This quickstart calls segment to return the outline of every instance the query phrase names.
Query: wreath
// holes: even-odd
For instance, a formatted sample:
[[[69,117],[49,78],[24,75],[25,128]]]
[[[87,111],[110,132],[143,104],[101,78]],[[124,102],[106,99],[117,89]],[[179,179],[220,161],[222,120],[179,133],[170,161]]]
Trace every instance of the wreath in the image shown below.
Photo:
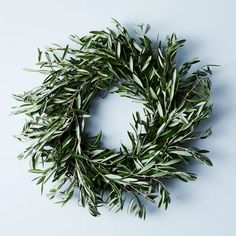
[[[211,74],[210,66],[204,66],[194,70],[191,66],[199,62],[198,58],[188,61],[179,66],[176,65],[176,56],[178,49],[184,45],[185,39],[178,39],[175,33],[167,37],[164,43],[159,40],[153,42],[148,38],[147,33],[150,27],[142,24],[138,26],[139,31],[137,37],[130,36],[129,31],[118,22],[114,20],[116,27],[115,31],[109,28],[101,31],[93,31],[81,38],[75,35],[70,37],[77,45],[73,47],[65,47],[55,44],[45,50],[44,55],[38,48],[38,70],[33,70],[47,75],[42,84],[38,87],[19,95],[13,95],[20,103],[14,112],[15,114],[24,113],[28,117],[22,131],[21,135],[17,136],[19,140],[31,140],[31,143],[19,157],[30,159],[30,172],[37,174],[36,183],[41,185],[41,192],[47,181],[55,183],[48,194],[50,198],[60,198],[58,202],[64,204],[74,196],[78,196],[79,206],[88,207],[90,213],[94,216],[100,215],[98,207],[105,205],[116,211],[122,210],[126,204],[129,212],[141,218],[145,218],[146,214],[144,199],[151,201],[159,207],[167,207],[171,200],[167,187],[168,179],[179,179],[183,181],[196,180],[196,174],[187,172],[186,167],[191,160],[195,159],[208,165],[213,165],[205,154],[209,151],[199,149],[190,145],[189,141],[208,137],[211,133],[210,129],[200,131],[198,127],[200,121],[209,117],[212,107],[209,101],[211,90],[211,84],[209,78]],[[132,144],[132,148],[128,148],[122,143],[119,151],[103,147],[101,143],[102,131],[95,136],[88,135],[86,127],[90,114],[91,104],[102,91],[109,91],[110,88],[115,88],[115,93],[143,104],[144,118],[137,112],[133,114],[134,124],[132,128],[133,132],[127,132]]]

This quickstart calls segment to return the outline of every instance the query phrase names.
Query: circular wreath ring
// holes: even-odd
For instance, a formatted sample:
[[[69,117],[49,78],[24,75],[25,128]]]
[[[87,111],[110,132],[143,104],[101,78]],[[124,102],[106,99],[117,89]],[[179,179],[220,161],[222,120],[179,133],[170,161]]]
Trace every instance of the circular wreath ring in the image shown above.
[[[41,86],[20,95],[13,95],[22,104],[16,108],[15,114],[24,113],[28,118],[19,140],[29,139],[34,141],[19,158],[30,158],[31,164],[30,171],[39,175],[34,179],[43,187],[47,181],[55,182],[55,187],[49,191],[50,198],[61,198],[59,202],[64,204],[74,195],[78,196],[80,205],[89,207],[89,212],[94,216],[99,216],[98,207],[105,204],[117,211],[123,209],[126,201],[128,205],[128,211],[144,219],[146,214],[143,198],[166,208],[170,202],[170,195],[167,189],[165,180],[177,178],[184,181],[190,181],[196,178],[196,174],[186,172],[186,166],[193,158],[212,166],[211,162],[204,154],[208,151],[189,146],[189,140],[207,137],[211,133],[210,128],[202,132],[196,129],[200,121],[209,117],[211,110],[209,102],[211,86],[209,78],[211,71],[209,65],[190,72],[191,66],[200,60],[195,59],[184,63],[177,67],[175,58],[178,49],[184,45],[185,40],[177,38],[175,34],[167,37],[164,45],[159,40],[155,44],[146,36],[149,26],[139,25],[140,32],[138,38],[131,37],[128,31],[115,20],[116,32],[108,28],[103,31],[93,31],[81,38],[75,35],[70,37],[79,47],[73,47],[56,45],[46,49],[44,59],[42,59],[42,52],[38,50],[38,65],[40,69],[36,71],[47,75]],[[98,133],[95,137],[91,137],[86,131],[86,121],[90,116],[90,107],[92,102],[101,91],[108,91],[110,87],[116,87],[115,93],[143,104],[144,118],[137,112],[133,115],[134,121],[133,132],[128,132],[132,145],[131,150],[121,143],[120,151],[104,148],[101,143],[102,132]]]

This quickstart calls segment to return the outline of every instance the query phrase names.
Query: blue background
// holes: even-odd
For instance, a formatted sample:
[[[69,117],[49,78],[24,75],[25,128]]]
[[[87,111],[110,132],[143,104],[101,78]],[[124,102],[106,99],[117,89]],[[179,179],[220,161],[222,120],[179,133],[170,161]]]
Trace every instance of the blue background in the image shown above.
[[[236,113],[236,60],[235,51],[236,26],[235,1],[231,0],[171,0],[129,0],[99,0],[70,0],[62,1],[50,0],[32,1],[28,0],[14,1],[10,0],[6,1],[0,0],[0,80],[1,84],[0,101],[1,114],[0,119],[0,129],[1,133],[0,144],[1,151],[0,190],[0,235],[7,236],[23,235],[28,236],[54,235],[61,236],[89,235],[114,236],[123,235],[208,236],[236,235],[235,228],[236,160],[235,155],[236,127],[235,123]],[[19,93],[40,84],[40,76],[23,71],[23,67],[33,67],[37,56],[37,47],[41,48],[52,43],[58,43],[65,45],[68,41],[68,36],[75,33],[81,36],[92,30],[102,29],[107,26],[111,27],[111,17],[115,18],[130,29],[131,24],[149,23],[152,27],[149,35],[154,38],[159,31],[161,39],[167,34],[174,32],[180,37],[187,39],[186,47],[181,51],[181,59],[188,59],[198,57],[202,60],[202,64],[218,64],[222,66],[214,69],[214,74],[212,78],[214,111],[211,120],[204,124],[212,126],[213,134],[209,139],[198,142],[198,146],[211,150],[210,156],[214,164],[213,168],[199,164],[189,167],[200,176],[195,182],[187,183],[177,181],[169,186],[172,198],[171,205],[167,211],[156,209],[148,205],[148,215],[146,221],[139,220],[129,215],[125,212],[117,214],[110,212],[105,208],[101,208],[102,216],[98,218],[91,217],[86,209],[77,207],[76,199],[72,200],[68,205],[62,208],[50,201],[45,196],[41,197],[39,188],[30,180],[34,177],[26,171],[28,167],[28,161],[17,161],[16,157],[19,152],[23,151],[25,144],[20,143],[13,139],[12,135],[19,132],[24,120],[23,116],[15,117],[9,116],[11,106],[15,104],[11,96],[12,93]],[[97,101],[97,111],[91,125],[94,131],[103,129],[105,136],[104,141],[108,147],[119,146],[120,141],[127,142],[126,131],[129,127],[132,112],[142,108],[128,100],[120,98],[114,95],[110,95],[103,101]]]

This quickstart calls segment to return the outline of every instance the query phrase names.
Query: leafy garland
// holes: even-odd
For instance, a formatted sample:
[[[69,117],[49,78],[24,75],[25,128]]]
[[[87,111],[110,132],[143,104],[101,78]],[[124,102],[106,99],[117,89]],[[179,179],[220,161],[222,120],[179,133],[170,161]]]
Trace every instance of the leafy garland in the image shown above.
[[[23,128],[20,140],[28,139],[34,142],[18,157],[31,159],[31,172],[39,175],[34,179],[43,187],[46,182],[50,181],[55,183],[55,188],[51,189],[49,194],[50,198],[61,197],[60,203],[65,204],[74,194],[78,190],[79,202],[83,207],[87,206],[90,212],[94,217],[100,215],[98,207],[106,204],[110,209],[123,210],[126,201],[128,205],[128,211],[141,218],[145,218],[146,212],[142,199],[143,197],[160,206],[167,207],[171,200],[164,180],[177,178],[183,181],[190,181],[196,178],[196,174],[186,172],[184,167],[194,158],[208,165],[213,165],[205,155],[206,151],[187,145],[188,141],[201,138],[205,138],[211,134],[210,128],[201,132],[196,130],[200,121],[209,117],[211,110],[209,102],[211,86],[209,78],[211,71],[209,66],[202,67],[190,73],[190,67],[200,61],[196,58],[177,67],[175,61],[177,50],[184,45],[185,40],[177,38],[175,34],[169,35],[163,45],[160,40],[155,44],[146,36],[149,26],[139,25],[140,32],[138,40],[130,36],[127,30],[116,21],[116,32],[108,28],[103,31],[93,31],[81,38],[75,35],[70,38],[79,45],[79,49],[57,45],[46,49],[44,59],[42,59],[42,51],[38,50],[38,62],[39,70],[33,70],[47,75],[42,85],[20,95],[14,95],[15,99],[21,102],[20,106],[16,108],[15,114],[23,113],[27,115],[28,119]],[[110,87],[115,87],[118,94],[143,104],[144,108],[145,118],[141,118],[137,111],[133,116],[134,121],[133,132],[128,132],[132,145],[131,151],[122,143],[119,152],[102,147],[100,143],[102,132],[98,133],[95,137],[91,137],[86,131],[86,121],[90,116],[89,112],[91,103],[101,91],[108,91]]]

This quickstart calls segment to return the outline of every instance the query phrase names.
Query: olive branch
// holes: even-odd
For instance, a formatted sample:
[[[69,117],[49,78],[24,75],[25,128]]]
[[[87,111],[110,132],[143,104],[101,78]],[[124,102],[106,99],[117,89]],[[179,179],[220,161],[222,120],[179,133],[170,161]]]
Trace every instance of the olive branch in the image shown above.
[[[200,132],[198,128],[199,122],[209,117],[212,107],[209,101],[211,93],[211,83],[209,77],[212,73],[209,65],[190,71],[193,65],[199,63],[198,59],[189,60],[177,68],[175,60],[179,48],[183,47],[185,40],[177,38],[175,34],[167,37],[164,43],[159,40],[154,43],[146,36],[150,26],[139,25],[138,39],[130,36],[128,30],[115,20],[116,31],[109,28],[99,31],[93,31],[81,38],[73,34],[70,38],[77,46],[73,47],[68,46],[64,47],[56,44],[46,49],[44,53],[38,48],[38,60],[37,65],[39,69],[30,71],[42,73],[46,75],[42,84],[38,87],[13,97],[21,104],[15,108],[14,114],[24,113],[28,118],[23,127],[21,135],[17,136],[19,140],[30,140],[34,142],[18,158],[28,158],[31,164],[30,171],[38,175],[34,180],[41,185],[41,192],[48,181],[52,182],[56,185],[48,194],[50,198],[60,197],[60,203],[65,204],[75,195],[75,191],[79,190],[79,202],[81,206],[88,207],[90,213],[94,216],[100,215],[98,208],[103,205],[107,205],[111,209],[118,211],[123,209],[126,202],[128,211],[141,218],[145,218],[146,212],[143,197],[160,207],[167,207],[171,200],[164,180],[177,178],[183,181],[196,180],[196,174],[187,172],[185,167],[193,158],[208,165],[212,165],[210,159],[205,155],[208,151],[189,146],[187,142],[191,140],[208,137],[211,133],[210,129]],[[130,150],[122,143],[119,152],[105,148],[101,145],[102,131],[92,138],[86,131],[87,120],[90,116],[90,105],[103,90],[109,92],[110,87],[116,87],[115,93],[143,104],[144,115],[143,119],[137,111],[133,116],[134,121],[133,132],[127,132],[133,146]]]

